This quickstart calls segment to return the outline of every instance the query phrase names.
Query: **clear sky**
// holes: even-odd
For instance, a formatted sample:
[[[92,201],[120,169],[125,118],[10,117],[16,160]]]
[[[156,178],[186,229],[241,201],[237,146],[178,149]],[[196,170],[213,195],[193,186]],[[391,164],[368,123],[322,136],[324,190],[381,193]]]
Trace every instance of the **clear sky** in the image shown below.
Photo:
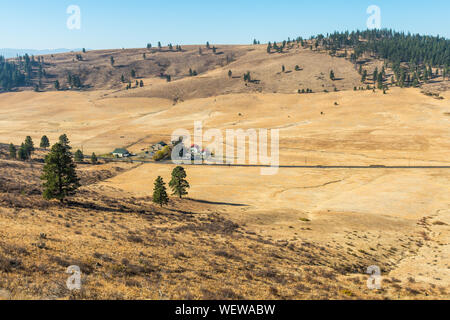
[[[286,39],[299,36],[308,37],[314,34],[347,30],[366,29],[366,22],[369,16],[366,11],[370,5],[378,5],[381,10],[381,27],[416,33],[438,35],[450,38],[450,0],[340,0],[298,0],[294,1],[288,0],[165,0],[30,0],[14,1],[0,0],[0,48],[52,49],[59,48],[78,48],[85,47],[91,49],[144,47],[148,42],[155,44],[160,40],[165,46],[168,42],[175,44],[202,44],[207,41],[220,44],[242,44],[249,43],[255,38],[263,42]],[[71,5],[77,5],[81,10],[81,29],[73,30],[67,29],[67,8]]]

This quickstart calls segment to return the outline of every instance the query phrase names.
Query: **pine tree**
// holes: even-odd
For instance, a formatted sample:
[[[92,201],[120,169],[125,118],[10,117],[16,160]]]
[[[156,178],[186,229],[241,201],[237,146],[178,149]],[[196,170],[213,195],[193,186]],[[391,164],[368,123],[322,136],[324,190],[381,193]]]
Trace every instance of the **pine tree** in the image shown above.
[[[364,83],[365,83],[367,76],[367,70],[364,70],[362,74],[362,77],[361,82]]]
[[[50,145],[48,137],[45,135],[43,136],[42,136],[40,144],[40,148],[44,148],[45,149],[49,147]]]
[[[52,148],[50,154],[46,156],[43,172],[41,179],[44,181],[43,186],[44,187],[43,196],[46,200],[56,199],[63,202],[66,197],[74,195],[77,189],[80,187],[79,180],[76,174],[76,167],[72,159],[69,147],[57,142]]]
[[[24,161],[28,160],[29,158],[27,151],[27,150],[24,143],[22,143],[18,151],[18,156],[19,160]]]
[[[34,144],[31,137],[29,136],[27,136],[24,143],[26,154],[27,152],[27,159],[30,159],[33,152],[34,152],[35,148],[34,149]]]
[[[144,83],[143,80],[140,80],[140,84],[139,85],[140,87],[144,87]]]
[[[378,89],[382,89],[383,87],[383,73],[379,73],[377,79],[377,85]]]
[[[231,78],[232,76],[232,70],[229,70],[228,73],[228,77]]]
[[[98,159],[95,153],[92,153],[91,158],[91,163],[95,165],[96,164],[98,163]]]
[[[72,148],[69,146],[70,142],[66,134],[64,134],[59,137],[59,143],[66,147],[70,150]]]
[[[111,66],[114,66],[115,62],[113,55],[112,57],[111,55],[110,60]]]
[[[83,161],[84,160],[84,156],[81,150],[77,150],[74,155],[74,158],[75,162],[79,163]]]
[[[57,79],[54,83],[54,86],[56,90],[60,90],[60,84],[58,80]]]
[[[333,70],[331,70],[330,73],[330,78],[333,82],[335,79],[335,75]]]
[[[283,74],[285,71],[285,67],[286,66],[282,65],[282,70]]]
[[[184,168],[180,166],[178,166],[173,170],[172,174],[172,178],[169,184],[173,192],[173,195],[177,195],[181,200],[182,196],[183,196],[188,194],[187,190],[191,187],[186,179],[187,175]]]
[[[166,187],[164,182],[161,176],[159,176],[156,180],[154,184],[153,201],[155,203],[163,207],[163,206],[168,204],[169,200],[166,190]]]
[[[9,146],[9,158],[12,159],[16,159],[17,157],[17,150],[15,146],[11,143]]]

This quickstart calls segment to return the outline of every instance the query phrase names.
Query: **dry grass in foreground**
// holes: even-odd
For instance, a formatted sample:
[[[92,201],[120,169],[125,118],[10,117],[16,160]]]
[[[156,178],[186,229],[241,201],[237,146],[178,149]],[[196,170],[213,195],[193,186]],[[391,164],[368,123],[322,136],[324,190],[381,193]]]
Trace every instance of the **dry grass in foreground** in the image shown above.
[[[41,200],[39,177],[42,163],[24,163],[0,160],[0,294],[6,299],[328,299],[443,298],[449,296],[445,288],[417,282],[412,279],[406,283],[394,278],[385,278],[383,290],[369,291],[366,286],[368,275],[364,275],[364,267],[371,261],[353,260],[348,253],[307,241],[295,246],[286,242],[276,242],[250,231],[221,215],[212,204],[189,200],[173,200],[167,209],[154,208],[149,197],[135,197],[111,198],[104,187],[97,187],[96,182],[109,178],[131,168],[132,165],[105,164],[96,166],[83,165],[78,168],[84,185],[79,194],[66,205]],[[68,276],[65,272],[69,265],[79,265],[83,274],[81,291],[70,291],[65,287]]]

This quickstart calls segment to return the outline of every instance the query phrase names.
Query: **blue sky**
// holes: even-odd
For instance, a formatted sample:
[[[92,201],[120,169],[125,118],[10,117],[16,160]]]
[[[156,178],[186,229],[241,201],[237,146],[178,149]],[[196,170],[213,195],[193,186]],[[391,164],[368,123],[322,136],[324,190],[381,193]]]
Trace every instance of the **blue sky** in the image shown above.
[[[286,39],[298,36],[307,37],[314,34],[346,30],[366,29],[366,22],[369,16],[365,11],[371,4],[381,7],[381,27],[416,33],[438,35],[450,38],[450,0],[430,0],[426,1],[410,0],[370,0],[316,1],[264,0],[226,0],[222,1],[212,0],[85,0],[32,0],[12,1],[0,0],[0,48],[52,49],[57,48],[77,48],[84,47],[92,49],[144,47],[147,42],[155,44],[160,41],[164,44],[202,44],[206,42],[227,44],[232,43],[241,44],[250,43],[254,37],[263,42]],[[69,5],[78,5],[81,10],[81,30],[69,30],[65,24],[69,16],[66,12]]]

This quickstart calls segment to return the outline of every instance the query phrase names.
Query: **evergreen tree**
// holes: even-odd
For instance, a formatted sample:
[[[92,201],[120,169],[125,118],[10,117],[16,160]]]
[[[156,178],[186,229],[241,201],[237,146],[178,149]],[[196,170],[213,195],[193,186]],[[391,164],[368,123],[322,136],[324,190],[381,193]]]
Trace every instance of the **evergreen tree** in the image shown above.
[[[378,78],[378,68],[375,68],[374,72],[373,73],[373,80],[374,84],[375,84]]]
[[[144,87],[144,83],[143,80],[140,80],[140,84],[139,85],[140,87]]]
[[[19,160],[25,161],[29,159],[28,153],[24,143],[22,143],[18,151],[18,156]]]
[[[169,200],[166,190],[166,187],[164,182],[161,176],[159,176],[156,180],[154,184],[153,201],[155,203],[163,207],[163,206],[168,204]]]
[[[44,187],[43,196],[46,200],[56,199],[63,202],[66,197],[74,195],[77,189],[80,187],[79,180],[76,174],[76,167],[72,159],[69,147],[57,142],[52,148],[50,154],[46,156],[43,172],[41,179],[44,181],[43,186]]]
[[[134,78],[136,77],[136,72],[133,68],[131,71],[131,77]]]
[[[186,179],[187,175],[184,168],[180,166],[178,166],[173,170],[172,174],[172,178],[169,184],[173,192],[173,195],[177,195],[181,200],[182,196],[183,196],[188,194],[187,190],[191,187]]]
[[[27,136],[24,143],[26,154],[27,152],[27,159],[30,159],[33,152],[35,151],[34,144],[31,137],[29,136]]]
[[[361,82],[364,83],[365,83],[365,82],[367,78],[367,70],[364,70],[362,74],[362,77]]]
[[[45,149],[49,147],[50,145],[48,137],[45,135],[43,136],[42,136],[40,144],[40,148],[44,148]]]
[[[17,157],[17,150],[15,146],[11,143],[9,146],[9,158],[12,159],[16,159]]]
[[[60,84],[58,80],[57,79],[54,83],[54,86],[56,90],[60,90]]]
[[[70,142],[66,134],[64,134],[59,137],[59,143],[66,147],[70,150],[72,148],[69,146]]]
[[[330,78],[333,82],[335,79],[335,75],[333,70],[331,70],[330,73]]]
[[[377,85],[378,89],[382,89],[383,87],[383,73],[379,73],[377,79]]]
[[[91,163],[95,165],[96,164],[98,163],[98,159],[95,153],[92,153],[91,158]]]
[[[283,74],[285,71],[285,67],[286,66],[282,65],[282,70]]]
[[[74,158],[75,162],[79,163],[83,161],[84,160],[84,156],[81,150],[77,150],[74,155]]]
[[[111,56],[110,59],[111,66],[114,66],[115,62],[115,60],[113,56]]]
[[[229,70],[228,73],[228,77],[231,78],[232,76],[232,70]]]

